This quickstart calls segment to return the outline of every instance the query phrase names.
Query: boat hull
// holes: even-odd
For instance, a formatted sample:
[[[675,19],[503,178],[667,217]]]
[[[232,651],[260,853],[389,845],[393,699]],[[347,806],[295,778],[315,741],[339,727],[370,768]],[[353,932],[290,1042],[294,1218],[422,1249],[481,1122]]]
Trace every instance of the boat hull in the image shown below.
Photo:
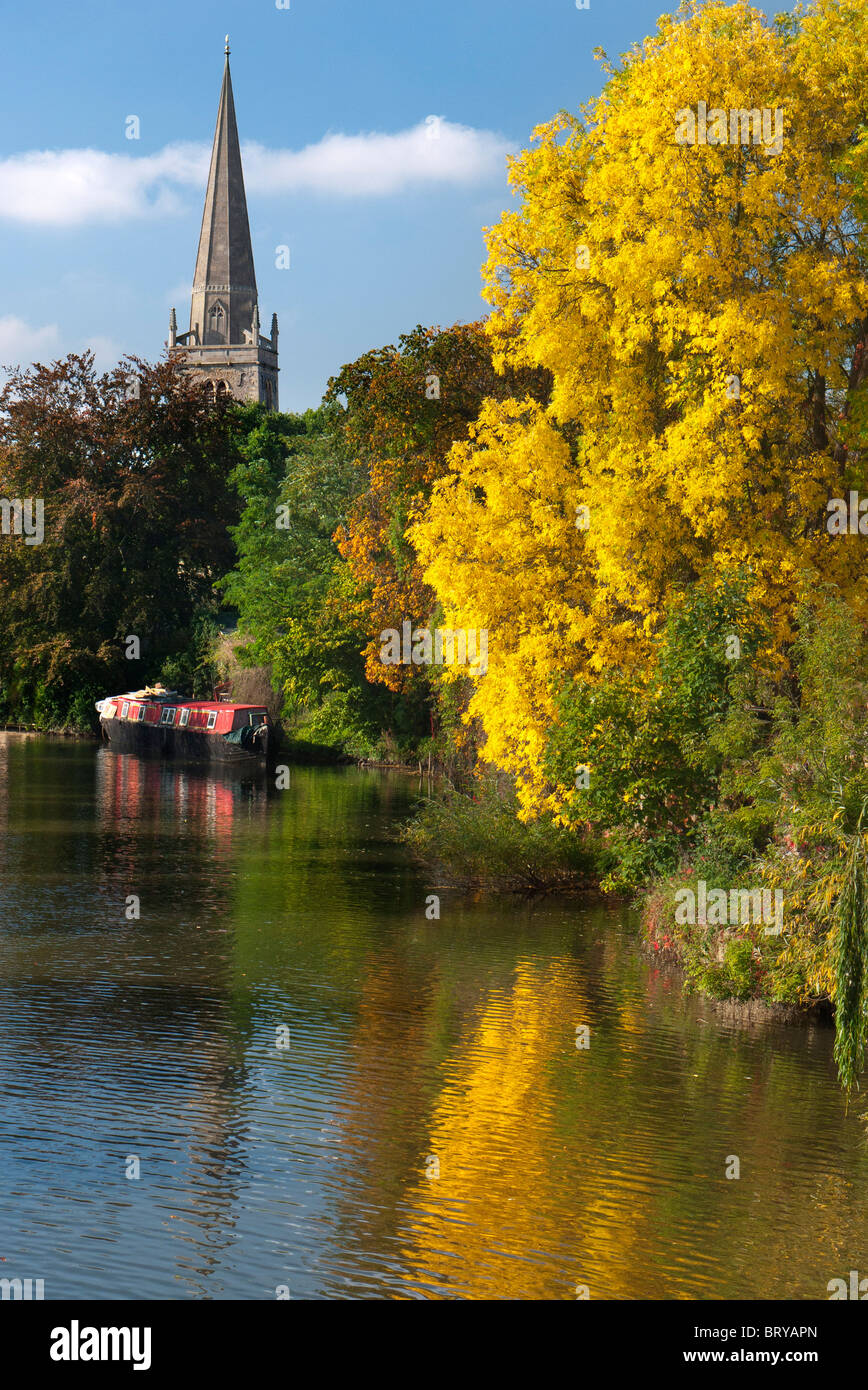
[[[101,717],[100,721],[103,737],[116,752],[176,759],[266,767],[269,754],[268,742],[270,730],[258,741],[264,745],[262,751],[253,751],[225,741],[222,735],[207,732]]]

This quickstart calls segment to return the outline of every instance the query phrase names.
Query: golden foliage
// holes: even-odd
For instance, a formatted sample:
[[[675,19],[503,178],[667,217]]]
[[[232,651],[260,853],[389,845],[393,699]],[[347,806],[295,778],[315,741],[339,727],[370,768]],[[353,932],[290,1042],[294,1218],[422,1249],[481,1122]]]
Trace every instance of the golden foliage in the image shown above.
[[[657,34],[629,53],[581,118],[563,114],[536,130],[534,147],[512,160],[510,178],[522,204],[488,232],[487,294],[495,308],[488,327],[500,367],[547,369],[555,382],[549,409],[523,399],[485,405],[472,438],[453,447],[449,467],[409,532],[449,622],[489,629],[489,663],[469,709],[483,721],[487,757],[516,775],[527,815],[548,804],[540,760],[552,714],[550,683],[557,673],[647,673],[668,604],[694,586],[746,567],[753,576],[752,598],[781,652],[791,639],[793,606],[803,579],[820,574],[859,604],[862,552],[857,539],[827,533],[826,503],[865,482],[863,437],[868,308],[862,192],[868,155],[864,139],[868,93],[868,12],[862,0],[825,0],[787,24],[775,25],[746,3],[711,2],[662,19]],[[679,144],[675,138],[681,111],[707,108],[782,111],[784,135],[780,153],[759,144]]]

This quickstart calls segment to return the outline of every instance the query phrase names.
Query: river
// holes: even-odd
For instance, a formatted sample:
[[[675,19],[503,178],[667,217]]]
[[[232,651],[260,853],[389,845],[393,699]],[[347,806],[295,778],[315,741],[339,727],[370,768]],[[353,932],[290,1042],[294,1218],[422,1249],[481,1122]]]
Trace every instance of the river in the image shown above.
[[[576,1299],[826,1298],[829,1280],[868,1269],[868,1145],[863,1102],[845,1108],[837,1087],[827,1025],[748,1024],[709,1002],[684,996],[678,977],[641,953],[631,911],[572,898],[469,898],[443,888],[411,861],[394,834],[419,789],[414,779],[353,768],[293,768],[288,789],[113,754],[96,744],[0,734],[0,1277],[44,1279],[45,1298],[261,1299],[358,1297]],[[431,893],[440,897],[440,920],[425,916]]]

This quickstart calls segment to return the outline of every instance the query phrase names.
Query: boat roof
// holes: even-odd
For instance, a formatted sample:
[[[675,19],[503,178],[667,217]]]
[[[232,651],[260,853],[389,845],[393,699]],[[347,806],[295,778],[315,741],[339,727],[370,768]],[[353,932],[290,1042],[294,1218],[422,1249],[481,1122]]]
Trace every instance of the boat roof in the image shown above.
[[[264,704],[241,703],[189,698],[167,691],[156,694],[151,690],[146,691],[130,692],[106,698],[118,700],[134,700],[140,702],[151,702],[174,705],[173,707],[190,707],[219,710],[267,710]]]
[[[264,704],[237,703],[228,701],[196,700],[183,698],[171,699],[172,704],[177,707],[191,707],[221,710],[229,709],[238,710],[267,710]],[[165,699],[164,703],[171,703]]]

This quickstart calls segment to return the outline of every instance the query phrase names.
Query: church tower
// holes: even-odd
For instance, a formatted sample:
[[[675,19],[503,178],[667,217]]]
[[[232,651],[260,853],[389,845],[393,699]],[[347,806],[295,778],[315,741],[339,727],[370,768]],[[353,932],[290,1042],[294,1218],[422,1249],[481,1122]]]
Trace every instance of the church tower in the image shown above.
[[[208,394],[230,395],[242,402],[262,402],[269,410],[278,410],[278,316],[273,314],[270,338],[261,334],[256,283],[239,141],[229,63],[229,44],[227,35],[224,71],[193,285],[189,331],[178,335],[175,309],[171,310],[169,347],[200,380]]]

